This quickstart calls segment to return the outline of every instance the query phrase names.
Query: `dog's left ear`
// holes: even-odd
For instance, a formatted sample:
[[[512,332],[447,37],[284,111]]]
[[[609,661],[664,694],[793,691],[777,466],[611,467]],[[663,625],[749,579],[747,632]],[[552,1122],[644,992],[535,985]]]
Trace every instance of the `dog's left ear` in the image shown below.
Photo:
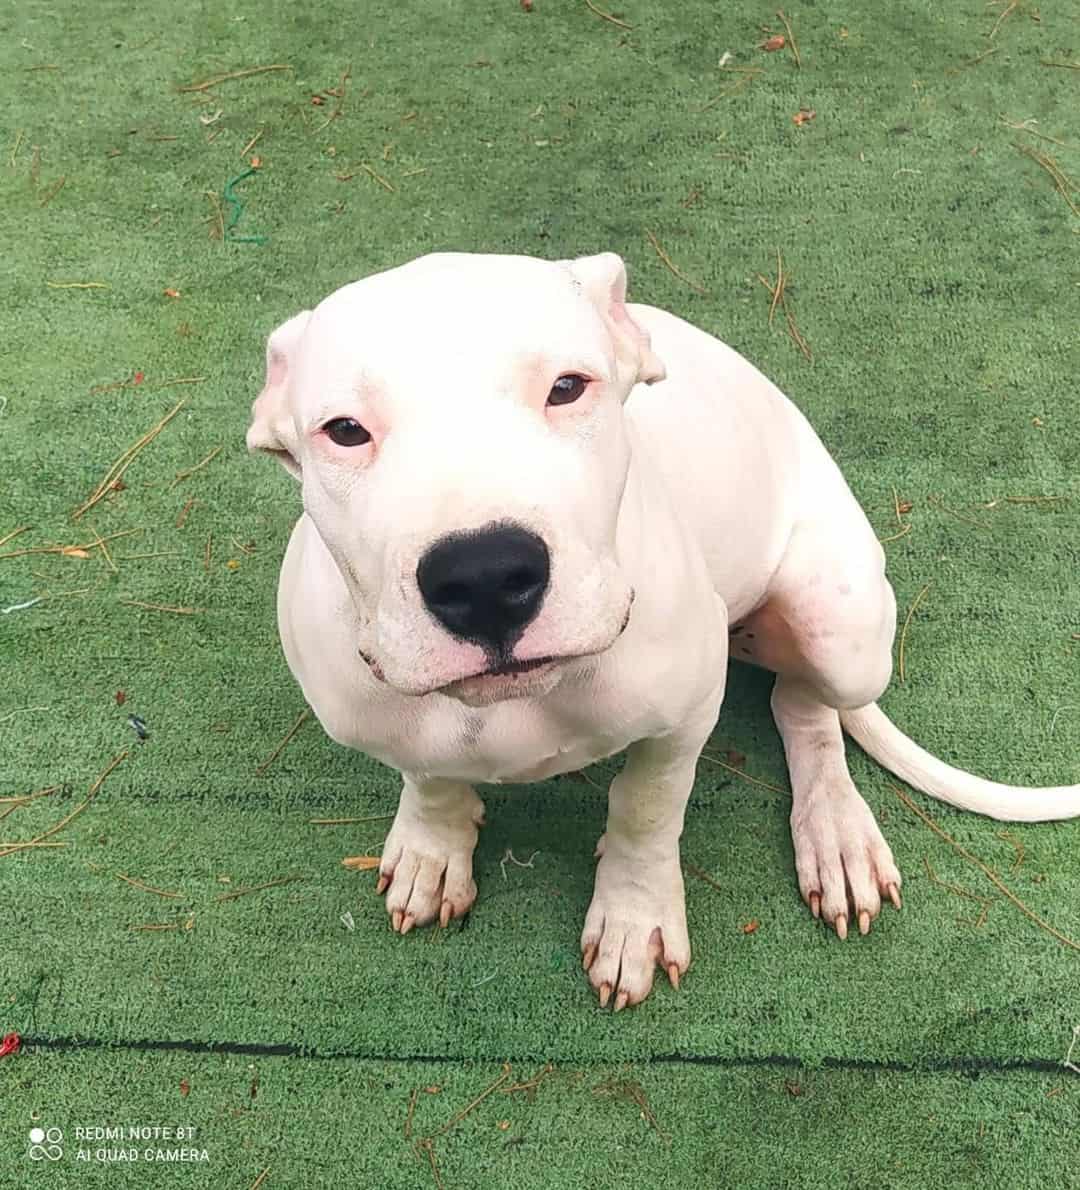
[[[564,262],[604,318],[617,344],[638,360],[636,381],[651,384],[665,378],[666,370],[662,362],[653,351],[648,333],[633,320],[626,306],[627,277],[624,261],[616,253],[607,252]]]
[[[263,388],[252,406],[252,421],[247,433],[246,442],[249,450],[262,450],[274,455],[293,476],[299,479],[301,474],[294,428],[287,402],[289,375],[293,367],[296,347],[311,315],[311,311],[303,311],[277,328],[269,337],[266,350],[266,370]]]

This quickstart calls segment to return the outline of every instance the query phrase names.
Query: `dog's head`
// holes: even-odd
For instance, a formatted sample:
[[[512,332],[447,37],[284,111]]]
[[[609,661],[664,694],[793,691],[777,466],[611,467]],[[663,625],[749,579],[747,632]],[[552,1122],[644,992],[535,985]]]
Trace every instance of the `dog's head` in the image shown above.
[[[615,559],[616,525],[630,458],[622,405],[635,384],[663,379],[664,369],[625,307],[626,269],[614,253],[557,263],[512,256],[436,254],[346,286],[278,328],[268,341],[265,385],[254,405],[247,445],[271,452],[302,482],[304,506],[345,579],[357,610],[356,647],[376,676],[407,695],[440,691],[474,704],[550,690],[571,662],[600,653],[614,642],[628,622],[633,594]]]

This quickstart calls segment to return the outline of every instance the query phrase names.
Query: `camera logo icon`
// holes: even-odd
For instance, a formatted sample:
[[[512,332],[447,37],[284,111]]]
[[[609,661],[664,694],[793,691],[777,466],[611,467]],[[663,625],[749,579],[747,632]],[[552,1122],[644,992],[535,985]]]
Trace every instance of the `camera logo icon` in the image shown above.
[[[52,1127],[45,1129],[36,1126],[30,1130],[28,1154],[31,1160],[39,1161],[46,1159],[52,1161],[59,1160],[63,1154],[61,1143],[63,1136],[61,1129],[57,1127]]]

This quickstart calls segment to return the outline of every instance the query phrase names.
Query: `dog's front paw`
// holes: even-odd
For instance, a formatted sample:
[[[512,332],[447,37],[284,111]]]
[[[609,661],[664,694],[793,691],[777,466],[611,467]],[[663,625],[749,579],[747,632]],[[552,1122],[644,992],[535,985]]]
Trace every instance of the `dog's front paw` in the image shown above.
[[[661,963],[675,988],[690,963],[690,946],[686,922],[683,881],[678,853],[659,861],[614,853],[601,837],[597,850],[600,857],[596,872],[595,889],[582,934],[583,966],[604,1007],[614,994],[614,1011],[642,1001],[651,992],[656,964]]]
[[[464,801],[457,813],[423,814],[403,800],[383,848],[376,891],[386,894],[385,905],[395,931],[406,934],[415,926],[428,924],[438,919],[442,927],[467,913],[476,899],[477,891],[472,874],[472,858],[483,816],[483,805],[473,793],[471,798]]]
[[[800,892],[815,917],[823,917],[841,938],[846,938],[851,912],[862,935],[869,932],[871,921],[878,915],[884,897],[899,909],[901,878],[891,852],[869,808],[845,772],[832,774],[798,800],[790,820]]]

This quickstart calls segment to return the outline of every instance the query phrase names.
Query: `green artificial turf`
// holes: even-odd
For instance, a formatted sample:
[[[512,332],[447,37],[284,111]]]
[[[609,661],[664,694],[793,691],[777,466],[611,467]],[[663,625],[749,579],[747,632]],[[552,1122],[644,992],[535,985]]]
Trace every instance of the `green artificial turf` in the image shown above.
[[[0,856],[0,1027],[29,1039],[21,1057],[0,1058],[3,1094],[61,1108],[61,1127],[120,1103],[167,1115],[186,1056],[139,1045],[183,1042],[215,1091],[221,1161],[237,1186],[270,1163],[284,1185],[316,1184],[301,1171],[387,1170],[404,1185],[417,1169],[395,1136],[403,1089],[438,1076],[462,1104],[493,1062],[554,1063],[598,1083],[601,1063],[622,1063],[664,1103],[672,1155],[663,1157],[630,1108],[539,1095],[529,1108],[537,1149],[446,1139],[456,1186],[508,1181],[541,1184],[546,1160],[566,1161],[565,1185],[617,1185],[645,1167],[642,1185],[730,1168],[733,1183],[809,1185],[983,1183],[997,1159],[1019,1162],[1003,1185],[1057,1183],[1066,1095],[1042,1102],[1080,1018],[1076,952],[1031,920],[896,798],[886,775],[852,747],[851,766],[905,873],[905,908],[843,946],[804,911],[794,881],[786,796],[703,761],[684,840],[688,903],[695,964],[678,995],[663,984],[644,1007],[614,1017],[595,1006],[576,955],[612,764],[541,785],[492,791],[475,867],[481,898],[464,928],[391,936],[370,876],[341,868],[343,855],[378,852],[388,820],[322,827],[309,819],[385,815],[396,805],[395,774],[330,742],[312,720],[263,768],[304,707],[277,645],[274,587],[299,493],[282,469],[245,453],[243,437],[269,330],[344,282],[434,249],[520,252],[556,258],[613,248],[628,261],[632,298],[669,308],[728,341],[772,376],[812,419],[884,539],[902,617],[929,583],[906,636],[906,675],[881,701],[905,731],[951,762],[1018,784],[1080,781],[1080,620],[1076,600],[1080,482],[1078,215],[1080,71],[1053,64],[1080,60],[1080,12],[1070,5],[802,3],[788,11],[802,59],[756,48],[781,26],[771,5],[624,2],[613,10],[628,30],[569,0],[341,4],[25,3],[0,16],[7,138],[0,167],[4,245],[0,519],[0,555],[59,543],[87,553],[0,556],[0,797],[60,787],[2,819],[0,842],[34,837],[74,810],[111,759],[127,754],[52,848]],[[943,827],[1064,936],[1080,939],[1080,827],[1070,823],[1009,828],[920,799]],[[773,787],[787,783],[763,674],[735,667],[710,752]],[[294,1091],[252,1121],[228,1122],[226,1074],[252,1046]],[[118,457],[184,399],[184,405],[124,473],[123,487],[71,521]],[[768,304],[781,250],[789,308],[814,357],[807,361]],[[147,1185],[148,1171],[108,1166],[78,1184]],[[4,1141],[0,1183],[29,1176],[24,1153]],[[821,1089],[818,1101],[775,1093],[793,1069]],[[265,64],[289,66],[183,92],[183,86]],[[326,1094],[336,1096],[340,1131],[313,1122]],[[1066,173],[1061,185],[1022,148],[1049,156]],[[693,285],[669,272],[649,241],[649,231]],[[993,1114],[1009,1123],[986,1139],[972,1130]],[[164,899],[118,879],[120,874],[179,896]],[[296,878],[229,901],[228,891]]]
[[[1030,1071],[909,1073],[885,1070],[656,1065],[644,1069],[575,1063],[546,1074],[538,1064],[458,1064],[341,1058],[323,1061],[248,1055],[86,1050],[37,1053],[24,1059],[16,1076],[4,1071],[0,1134],[13,1176],[2,1183],[15,1189],[55,1186],[251,1187],[267,1168],[263,1187],[436,1187],[427,1150],[414,1147],[429,1137],[438,1174],[447,1190],[612,1186],[675,1187],[692,1185],[801,1190],[893,1188],[904,1190],[1075,1186],[1075,1125],[1078,1088],[1060,1075]],[[62,1154],[55,1163],[29,1161],[29,1130],[59,1128]],[[127,1140],[128,1128],[184,1128],[183,1141]],[[157,1149],[195,1149],[194,1159],[157,1158]],[[125,1140],[98,1139],[86,1130],[120,1127]],[[445,1127],[502,1078],[499,1084],[458,1123]],[[120,1161],[117,1149],[136,1152],[134,1161]]]

